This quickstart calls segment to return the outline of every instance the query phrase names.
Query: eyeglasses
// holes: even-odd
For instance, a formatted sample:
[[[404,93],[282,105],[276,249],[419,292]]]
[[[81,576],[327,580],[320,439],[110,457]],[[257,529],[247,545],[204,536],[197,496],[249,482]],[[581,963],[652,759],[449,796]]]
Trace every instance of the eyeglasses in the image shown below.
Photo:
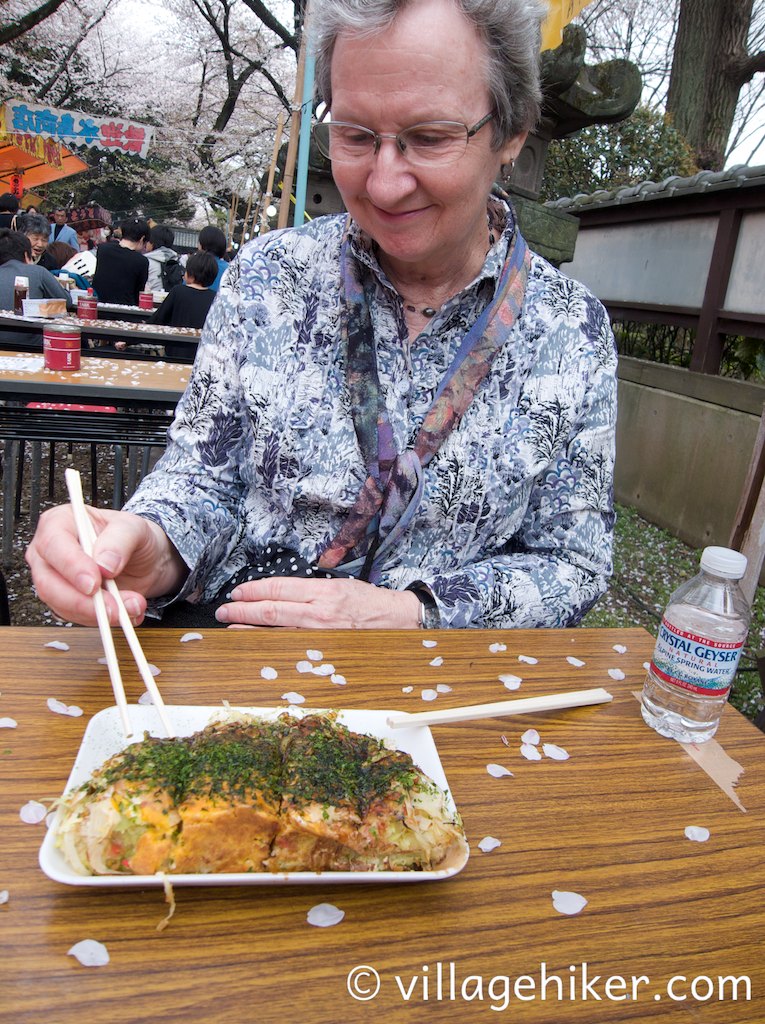
[[[413,164],[421,166],[443,165],[455,162],[465,154],[469,140],[495,116],[490,112],[470,128],[461,122],[437,121],[416,124],[398,133],[378,133],[368,128],[356,124],[339,121],[320,122],[313,126],[313,135],[319,151],[328,159],[336,163],[347,163],[377,155],[384,139],[393,140],[401,153]]]

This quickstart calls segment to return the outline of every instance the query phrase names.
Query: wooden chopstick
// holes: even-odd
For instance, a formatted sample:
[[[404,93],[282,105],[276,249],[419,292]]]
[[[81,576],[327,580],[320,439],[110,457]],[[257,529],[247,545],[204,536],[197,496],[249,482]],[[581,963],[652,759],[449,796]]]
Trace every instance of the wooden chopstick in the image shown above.
[[[455,723],[474,719],[491,718],[576,707],[608,702],[614,699],[609,692],[601,687],[578,691],[476,705],[406,714],[394,714],[387,718],[388,728],[397,728]]]
[[[108,578],[106,585],[117,606],[119,621],[144,683],[150,695],[168,737],[174,734],[167,717],[165,705],[115,581]],[[127,704],[102,593],[100,589],[94,594],[94,604],[115,697],[127,738],[132,734],[127,709]],[[81,545],[86,553],[91,556],[96,536],[95,529],[85,507],[79,471],[67,468],[64,473]]]

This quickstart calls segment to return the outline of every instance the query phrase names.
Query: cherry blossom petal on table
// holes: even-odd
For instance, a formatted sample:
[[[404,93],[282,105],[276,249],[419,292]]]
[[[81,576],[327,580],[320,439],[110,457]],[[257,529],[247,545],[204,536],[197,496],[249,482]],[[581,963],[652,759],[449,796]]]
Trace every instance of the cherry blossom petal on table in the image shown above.
[[[402,687],[402,692],[405,693],[411,693],[413,690],[413,686],[409,685],[410,686],[406,686]]]
[[[307,922],[312,925],[318,927],[330,927],[339,924],[344,918],[345,912],[332,904],[326,903],[322,903],[312,907],[308,912],[307,917]]]
[[[75,705],[68,706],[65,703],[54,698],[48,698],[46,703],[49,709],[53,712],[64,716],[75,717],[80,717],[83,713],[83,709]]]
[[[0,719],[0,728],[16,728],[18,724],[16,720],[10,717],[4,717]]]
[[[616,644],[611,647],[616,653],[623,654],[627,652],[627,646],[620,644]]]
[[[525,655],[518,655],[518,661],[524,663],[528,664],[533,665],[538,663],[538,659],[534,657]]]
[[[31,824],[38,824],[44,821],[49,809],[43,804],[37,801],[31,800],[20,809],[19,816],[24,823]]]
[[[180,643],[184,643],[201,640],[203,639],[203,634],[198,632],[188,632],[183,634],[180,638]]]
[[[706,827],[690,825],[685,828],[684,833],[689,840],[697,842],[706,842],[710,837],[710,831]]]
[[[95,967],[104,966],[109,963],[110,959],[108,951],[105,945],[93,939],[85,939],[75,944],[68,950],[67,955],[75,957],[82,966],[91,967]]]
[[[312,649],[306,651],[306,656],[310,661],[315,662],[321,662],[323,659],[323,652],[318,650]]]
[[[501,734],[500,739],[504,746],[509,747],[509,742],[506,736],[507,735]]]
[[[488,648],[491,653],[499,653],[503,652],[507,650],[507,645],[499,642],[491,643]]]
[[[313,672],[314,667],[312,662],[304,660],[302,660],[296,663],[296,670],[300,673],[306,673]]]
[[[138,699],[138,705],[153,705],[153,698],[149,691],[144,691]]]
[[[324,664],[315,665],[312,670],[312,673],[318,676],[331,676],[335,671],[335,666],[330,663],[322,663]]]
[[[520,753],[525,759],[533,761],[538,761],[542,759],[542,755],[535,745],[528,743],[523,743],[520,749]]]
[[[260,671],[260,676],[265,680],[272,680],[278,678],[278,673],[276,669],[270,666],[264,666]]]
[[[567,662],[574,667],[583,667],[586,663],[582,660],[573,656],[567,656],[566,659]]]
[[[161,674],[161,669],[157,666],[148,662],[148,667],[153,677],[155,677]]]
[[[437,656],[429,662],[429,665],[433,667],[440,667],[443,663],[444,659],[440,656]]]
[[[564,761],[569,759],[570,755],[565,749],[550,743],[545,743],[542,748],[545,756],[556,761]]]
[[[436,700],[438,695],[437,691],[434,689],[426,688],[421,691],[421,699],[428,702]]]
[[[437,646],[437,641],[430,639],[423,639],[422,642],[422,646],[426,648],[433,648]]]
[[[644,662],[642,666],[646,671],[648,671],[650,667],[650,662]]]
[[[9,900],[9,890],[0,890],[0,905],[6,904]]]
[[[347,680],[342,674],[338,673],[334,673],[330,675],[330,680],[333,684],[343,686],[347,684]]]
[[[44,820],[46,829],[49,829],[52,825],[55,819],[57,814],[56,810],[49,811]]]
[[[291,704],[301,704],[305,702],[305,697],[302,695],[294,691],[290,691],[281,695],[281,699],[286,700]]]
[[[441,693],[445,693],[452,692],[452,687],[446,684],[437,684],[436,688],[437,692]]]
[[[607,674],[614,680],[623,680],[625,677],[625,673],[621,670],[617,668],[613,668],[608,670]]]
[[[60,651],[70,651],[70,646],[65,642],[56,640],[56,641],[47,642],[42,646]]]
[[[530,728],[525,731],[521,737],[521,744],[528,744],[537,745],[540,741],[540,735],[536,729]]]
[[[588,903],[588,900],[580,894],[570,891],[560,891],[554,890],[552,894],[553,908],[561,914],[570,915],[575,915],[581,912]]]
[[[492,836],[485,836],[477,845],[480,850],[484,853],[489,853],[502,845],[500,840]]]
[[[508,690],[517,690],[520,686],[522,682],[522,678],[512,674],[503,674],[498,676],[498,678]]]
[[[494,778],[513,777],[513,773],[503,766],[496,763],[489,763],[486,767],[487,773]]]

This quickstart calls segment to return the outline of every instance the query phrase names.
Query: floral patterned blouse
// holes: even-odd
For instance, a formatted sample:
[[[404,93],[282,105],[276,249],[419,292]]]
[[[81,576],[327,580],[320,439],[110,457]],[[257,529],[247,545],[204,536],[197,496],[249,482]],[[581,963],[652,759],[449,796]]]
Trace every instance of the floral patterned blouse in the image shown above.
[[[457,627],[553,627],[576,623],[604,590],[610,573],[613,522],[612,489],[616,403],[616,357],[611,329],[603,306],[583,287],[534,254],[521,315],[460,423],[426,468],[422,501],[410,528],[385,563],[380,584],[397,590],[423,582],[436,598],[442,625]],[[341,526],[367,476],[354,429],[346,383],[340,317],[339,251],[347,217],[322,217],[300,228],[274,232],[244,247],[225,275],[205,326],[189,385],[177,408],[167,451],[125,508],[159,522],[191,570],[179,598],[207,602],[245,564],[258,561],[274,543],[314,563]],[[465,332],[491,298],[515,227],[512,211],[501,200],[489,198],[489,221],[503,230],[474,281],[445,304],[417,337],[410,341],[401,301],[380,267],[371,240],[352,224],[352,252],[370,281],[380,387],[399,451],[410,445]]]

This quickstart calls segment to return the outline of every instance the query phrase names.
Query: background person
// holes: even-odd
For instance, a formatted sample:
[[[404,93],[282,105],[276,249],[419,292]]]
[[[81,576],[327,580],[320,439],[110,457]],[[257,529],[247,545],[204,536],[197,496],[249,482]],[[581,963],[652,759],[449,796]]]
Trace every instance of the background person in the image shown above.
[[[93,278],[93,287],[99,300],[103,302],[137,306],[139,293],[145,289],[149,271],[149,262],[143,254],[144,245],[149,235],[149,227],[146,221],[140,218],[131,218],[121,222],[120,227],[121,238],[118,244],[103,244],[96,249],[96,268]]]
[[[318,133],[349,215],[327,217],[247,243],[225,277],[206,323],[188,388],[179,404],[168,450],[123,511],[93,510],[98,536],[93,561],[81,552],[68,508],[46,513],[27,554],[39,595],[63,617],[93,623],[92,594],[104,575],[116,576],[136,620],[152,598],[156,609],[181,599],[214,606],[220,623],[299,627],[556,626],[575,623],[605,588],[611,562],[616,357],[607,315],[596,298],[526,248],[507,200],[492,190],[502,166],[513,163],[540,111],[538,61],[544,5],[530,0],[316,0],[312,7],[318,82],[334,119]],[[340,569],[353,579],[324,578]]]
[[[74,257],[78,253],[73,247],[61,242],[54,242],[48,244],[46,251],[49,261],[53,263],[53,267],[48,265],[48,269],[60,269]],[[86,284],[86,287],[90,286]]]
[[[48,270],[57,269],[57,265],[51,255],[47,253],[49,234],[49,221],[44,215],[25,213],[17,218],[18,230],[23,232],[29,239],[32,249],[32,259],[34,263]]]
[[[173,287],[161,304],[149,319],[149,323],[192,328],[202,328],[215,296],[212,286],[218,272],[217,262],[212,254],[207,252],[197,252],[190,255],[186,263],[184,282]]]
[[[173,230],[165,225],[157,225],[150,230],[145,255],[149,262],[149,272],[147,280],[146,290],[154,292],[167,291],[176,284],[182,283],[183,272],[180,266],[178,254],[172,247],[175,235]],[[172,280],[166,280],[166,274],[162,273],[168,269],[168,264],[173,268],[176,275]]]
[[[0,228],[0,309],[14,311],[14,285],[16,276],[25,276],[29,282],[29,299],[48,298],[62,298],[70,302],[70,297],[68,293],[48,270],[37,265],[33,262],[31,242],[25,234]]]
[[[62,241],[72,246],[78,251],[80,247],[77,233],[75,229],[67,224],[67,211],[65,207],[57,207],[53,212],[53,221],[50,225],[49,232],[49,242]]]
[[[0,227],[0,309],[14,311],[14,285],[17,276],[25,276],[29,282],[28,298],[32,299],[47,298],[64,299],[71,309],[71,297],[50,272],[32,262],[32,248],[28,237],[23,233]],[[8,330],[0,330],[0,348],[42,351],[42,334]]]
[[[210,287],[217,293],[223,275],[229,264],[224,258],[226,251],[226,236],[221,229],[213,225],[209,225],[201,229],[198,238],[198,249],[212,254],[216,260],[218,269],[215,280]]]
[[[13,230],[17,230],[17,218],[19,207],[19,200],[13,193],[4,193],[0,195],[0,228],[5,228]]]
[[[183,282],[173,287],[149,319],[147,323],[186,328],[202,328],[215,296],[210,287],[217,273],[217,263],[211,253],[197,252],[189,256],[187,263]],[[166,356],[171,359],[186,359],[193,351],[193,346],[168,342],[164,347]],[[118,341],[114,345],[119,351],[128,347],[128,342]]]

